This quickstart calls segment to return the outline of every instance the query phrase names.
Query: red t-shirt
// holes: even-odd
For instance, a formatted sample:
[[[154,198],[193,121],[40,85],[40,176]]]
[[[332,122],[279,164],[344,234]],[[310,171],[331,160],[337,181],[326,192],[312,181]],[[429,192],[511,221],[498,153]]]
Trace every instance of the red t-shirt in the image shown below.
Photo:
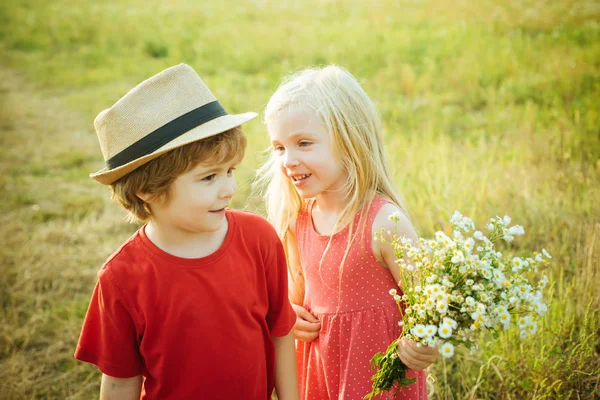
[[[197,259],[180,258],[162,251],[149,240],[142,227],[107,261],[98,274],[98,279],[84,323],[75,356],[79,360],[95,364],[106,375],[124,378],[141,374],[145,377],[141,399],[269,399],[274,386],[274,348],[272,337],[287,335],[295,323],[295,316],[287,297],[287,268],[282,246],[273,228],[260,215],[227,209],[228,232],[221,247],[211,255]]]

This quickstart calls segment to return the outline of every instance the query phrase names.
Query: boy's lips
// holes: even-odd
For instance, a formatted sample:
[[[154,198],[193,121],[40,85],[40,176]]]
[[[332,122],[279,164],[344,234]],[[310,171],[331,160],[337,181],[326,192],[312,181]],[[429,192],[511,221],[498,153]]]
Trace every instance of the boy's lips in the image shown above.
[[[226,207],[223,207],[223,208],[215,210],[209,210],[209,212],[213,213],[217,213],[224,212]]]

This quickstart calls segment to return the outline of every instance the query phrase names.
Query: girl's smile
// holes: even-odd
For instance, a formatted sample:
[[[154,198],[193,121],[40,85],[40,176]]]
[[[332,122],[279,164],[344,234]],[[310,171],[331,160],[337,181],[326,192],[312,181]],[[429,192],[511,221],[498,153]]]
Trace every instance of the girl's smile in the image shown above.
[[[302,185],[310,178],[312,174],[304,174],[302,175],[291,175],[289,176],[292,181],[296,187],[298,187]]]

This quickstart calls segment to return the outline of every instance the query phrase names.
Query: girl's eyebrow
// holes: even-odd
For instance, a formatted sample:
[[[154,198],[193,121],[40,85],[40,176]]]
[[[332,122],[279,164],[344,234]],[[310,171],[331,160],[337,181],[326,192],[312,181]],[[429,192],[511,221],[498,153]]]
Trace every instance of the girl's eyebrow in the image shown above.
[[[300,136],[308,136],[312,137],[312,133],[305,131],[299,131],[291,134],[284,138],[287,139],[294,139]],[[277,140],[273,140],[272,143],[279,143],[279,141]]]

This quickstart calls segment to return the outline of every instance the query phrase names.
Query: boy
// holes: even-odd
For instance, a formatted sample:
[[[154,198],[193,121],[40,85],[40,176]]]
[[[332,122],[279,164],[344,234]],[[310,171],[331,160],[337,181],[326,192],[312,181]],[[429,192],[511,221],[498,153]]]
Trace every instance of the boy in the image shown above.
[[[243,157],[246,141],[239,126],[255,117],[255,113],[228,115],[192,68],[182,64],[166,70],[141,83],[96,118],[95,127],[107,166],[90,177],[111,187],[113,195],[129,213],[129,219],[147,222],[108,259],[100,271],[75,354],[76,359],[94,364],[103,372],[100,399],[175,399],[269,399],[274,386],[281,400],[298,398],[294,343],[291,331],[296,317],[287,299],[287,272],[284,253],[276,233],[263,218],[253,214],[226,208],[236,187],[233,170]]]

